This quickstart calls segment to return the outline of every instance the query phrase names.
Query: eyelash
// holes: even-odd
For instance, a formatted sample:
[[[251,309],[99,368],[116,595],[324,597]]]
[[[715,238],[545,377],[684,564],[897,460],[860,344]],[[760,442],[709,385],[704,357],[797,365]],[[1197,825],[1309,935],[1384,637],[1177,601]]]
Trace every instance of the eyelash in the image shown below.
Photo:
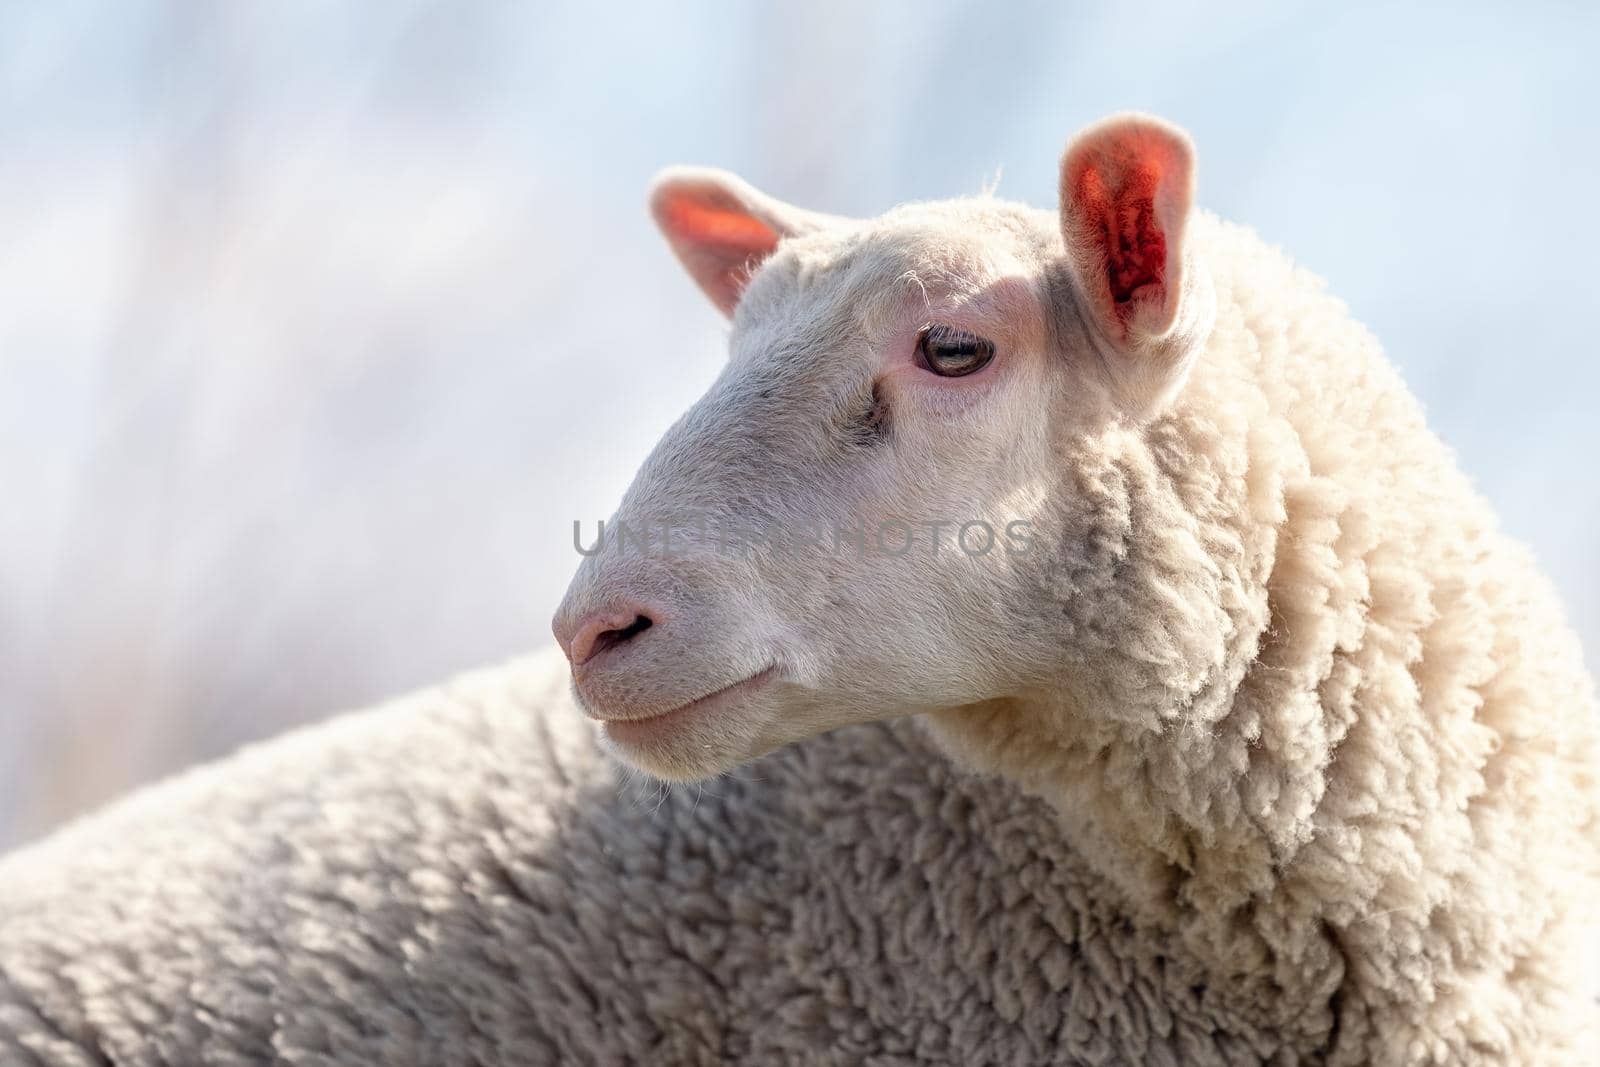
[[[963,377],[977,372],[993,360],[995,352],[994,342],[967,331],[935,323],[925,328],[918,335],[916,352],[919,366],[940,377]]]

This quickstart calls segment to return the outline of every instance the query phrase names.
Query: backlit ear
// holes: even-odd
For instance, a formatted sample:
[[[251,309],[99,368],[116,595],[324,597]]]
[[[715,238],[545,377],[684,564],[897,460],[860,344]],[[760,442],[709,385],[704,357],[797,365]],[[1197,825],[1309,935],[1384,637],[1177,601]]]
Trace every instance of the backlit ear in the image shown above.
[[[1148,409],[1176,390],[1210,323],[1204,319],[1210,310],[1187,257],[1185,242],[1194,189],[1193,149],[1187,136],[1176,128],[1149,116],[1123,114],[1089,127],[1070,143],[1063,157],[1061,173],[1061,223],[1073,274],[1097,333],[1120,354],[1115,371],[1133,403]]]
[[[785,238],[838,224],[843,220],[799,209],[767,196],[729,172],[706,168],[674,167],[659,173],[652,185],[649,202],[652,215],[684,267],[717,307],[731,318],[748,278]]]
[[[1193,195],[1193,153],[1186,135],[1161,121],[1141,116],[1118,116],[1088,128],[1069,145],[1062,160],[1061,199],[1063,233],[1087,294],[1117,340],[1130,334],[1161,335],[1176,319],[1183,277],[1182,242]]]

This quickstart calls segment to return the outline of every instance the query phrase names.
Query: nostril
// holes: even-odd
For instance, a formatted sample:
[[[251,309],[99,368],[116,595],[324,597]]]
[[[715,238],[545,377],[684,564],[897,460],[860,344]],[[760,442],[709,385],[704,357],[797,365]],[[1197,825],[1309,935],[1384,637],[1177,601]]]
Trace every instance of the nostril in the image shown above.
[[[635,616],[634,621],[622,628],[606,630],[597,635],[590,649],[589,659],[613,647],[625,643],[652,626],[652,620],[644,615],[640,614]]]
[[[653,617],[636,610],[597,613],[581,621],[567,649],[572,666],[579,666],[609,650],[632,640],[655,624]]]

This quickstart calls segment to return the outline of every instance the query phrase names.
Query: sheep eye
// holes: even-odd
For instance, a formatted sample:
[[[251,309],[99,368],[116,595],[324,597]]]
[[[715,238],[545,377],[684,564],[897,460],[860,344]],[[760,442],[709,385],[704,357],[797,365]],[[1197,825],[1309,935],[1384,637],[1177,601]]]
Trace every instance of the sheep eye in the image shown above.
[[[924,329],[918,338],[918,354],[923,365],[932,372],[941,376],[956,377],[972,374],[987,364],[994,356],[993,342],[970,333],[945,326],[934,325]]]

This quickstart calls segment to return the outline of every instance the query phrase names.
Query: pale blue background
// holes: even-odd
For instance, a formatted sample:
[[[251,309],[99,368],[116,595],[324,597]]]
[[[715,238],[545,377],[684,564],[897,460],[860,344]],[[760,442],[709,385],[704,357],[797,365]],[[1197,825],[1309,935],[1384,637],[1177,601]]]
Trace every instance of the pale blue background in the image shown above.
[[[547,619],[571,570],[570,520],[607,514],[640,457],[718,369],[721,328],[648,227],[641,194],[654,169],[678,160],[729,166],[777,195],[836,213],[874,213],[901,199],[969,194],[1001,172],[1000,194],[1050,206],[1058,152],[1072,130],[1115,109],[1147,108],[1186,125],[1200,145],[1202,203],[1250,225],[1322,274],[1384,341],[1468,470],[1558,579],[1592,653],[1600,644],[1597,309],[1597,14],[1576,4],[1395,10],[1326,3],[1241,5],[1225,15],[1157,4],[844,3],[660,5],[66,3],[0,4],[0,844],[23,838],[134,782],[283,728],[548,641]]]

